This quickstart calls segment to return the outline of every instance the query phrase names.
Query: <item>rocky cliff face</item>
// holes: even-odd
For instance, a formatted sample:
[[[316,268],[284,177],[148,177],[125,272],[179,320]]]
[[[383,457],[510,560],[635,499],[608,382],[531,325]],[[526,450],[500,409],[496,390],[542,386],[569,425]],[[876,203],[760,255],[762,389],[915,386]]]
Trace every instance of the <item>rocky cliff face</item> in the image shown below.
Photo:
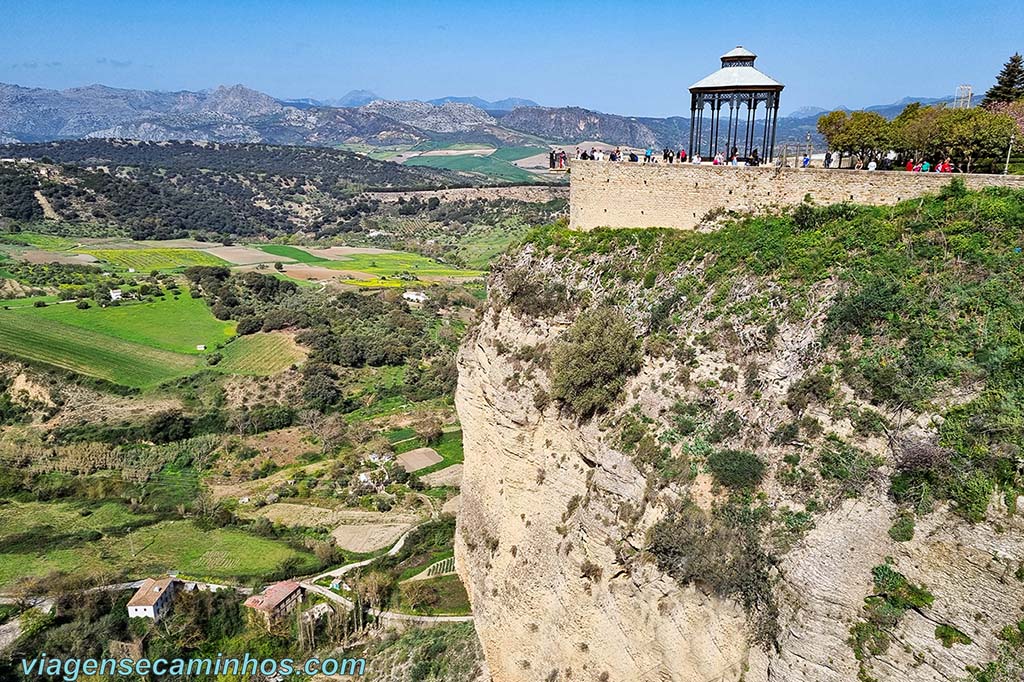
[[[665,237],[646,232],[582,253],[580,242],[603,237],[538,239],[495,269],[484,318],[460,350],[457,404],[465,437],[465,469],[456,546],[456,564],[471,597],[479,636],[495,682],[550,680],[780,682],[1018,680],[1024,666],[1018,624],[1024,629],[1024,524],[1012,511],[1018,501],[1016,489],[983,488],[980,514],[961,493],[923,493],[913,506],[898,489],[930,456],[958,461],[948,434],[953,419],[985,391],[983,385],[944,385],[912,408],[872,398],[844,364],[872,335],[856,334],[852,346],[827,342],[839,304],[849,300],[848,283],[836,272],[814,278],[796,291],[738,265],[725,271],[730,236],[717,243],[722,257],[687,240],[716,240],[716,236]],[[599,306],[612,307],[644,341],[642,359],[612,406],[583,419],[558,395],[559,351],[573,322]],[[738,487],[729,467],[745,454],[758,458],[765,470],[753,487]],[[1021,463],[1012,447],[995,445],[1011,467]],[[737,583],[726,577],[739,565]]]

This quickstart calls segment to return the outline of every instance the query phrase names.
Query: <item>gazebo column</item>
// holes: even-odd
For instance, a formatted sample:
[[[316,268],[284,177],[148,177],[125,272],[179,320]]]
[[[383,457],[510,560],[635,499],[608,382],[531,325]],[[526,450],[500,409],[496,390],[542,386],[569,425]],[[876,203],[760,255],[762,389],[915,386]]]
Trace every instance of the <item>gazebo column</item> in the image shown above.
[[[722,105],[723,103],[721,95],[715,95],[715,99],[712,102],[712,110],[715,114],[715,147],[712,152],[712,156],[718,155],[718,144],[722,131]]]
[[[771,141],[771,150],[772,156],[774,152],[779,104],[780,97],[778,91],[772,94],[773,99],[772,112]]]
[[[746,149],[745,153],[746,157],[750,157],[755,143],[755,130],[757,114],[757,103],[756,95],[752,94],[748,105],[748,121],[746,135]]]
[[[694,137],[697,102],[698,95],[694,94],[691,94],[691,109],[689,139],[689,145],[687,149],[689,154],[692,155],[695,153],[694,146]]]
[[[734,145],[734,140],[735,108],[735,97],[732,95],[729,96],[729,107],[730,111],[727,131],[726,150],[727,157],[731,157],[732,149]]]
[[[697,155],[700,156],[702,151],[703,114],[704,112],[704,101],[703,96],[700,96],[699,107],[697,113],[697,119],[696,140],[695,142],[697,150]]]
[[[771,120],[771,106],[770,95],[768,95],[765,102],[765,120],[762,138],[762,152],[761,157],[766,160],[770,158],[770,153],[768,149],[768,145],[770,137],[769,132],[769,128]]]

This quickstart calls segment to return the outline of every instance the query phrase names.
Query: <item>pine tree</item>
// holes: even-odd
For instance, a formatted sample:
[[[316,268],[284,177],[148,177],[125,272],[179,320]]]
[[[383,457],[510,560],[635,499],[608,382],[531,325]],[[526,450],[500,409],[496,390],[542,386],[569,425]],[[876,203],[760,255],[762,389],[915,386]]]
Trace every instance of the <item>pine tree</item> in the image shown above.
[[[998,76],[996,83],[986,93],[981,106],[985,106],[1000,102],[1010,102],[1024,98],[1024,58],[1016,52],[1004,66]]]

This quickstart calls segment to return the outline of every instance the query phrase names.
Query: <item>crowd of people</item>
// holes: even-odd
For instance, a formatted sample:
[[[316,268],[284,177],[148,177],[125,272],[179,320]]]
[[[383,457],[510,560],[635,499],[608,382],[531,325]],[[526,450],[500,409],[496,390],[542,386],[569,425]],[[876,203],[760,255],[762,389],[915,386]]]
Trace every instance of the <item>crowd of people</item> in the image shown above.
[[[762,164],[758,149],[754,149],[748,157],[740,157],[738,147],[733,147],[728,156],[722,151],[707,159],[697,155],[690,157],[685,149],[664,148],[660,155],[660,162],[669,164],[682,163],[742,166],[758,166]],[[642,156],[635,150],[624,152],[620,147],[610,151],[594,147],[588,151],[576,146],[574,158],[578,160],[617,161],[652,163],[659,163],[659,159],[653,147],[649,147],[644,150]],[[951,173],[956,170],[949,157],[942,161],[934,164],[926,160],[909,159],[904,168],[909,172],[920,172]],[[854,157],[853,164],[846,167],[858,170],[881,171],[892,171],[895,167],[895,160],[886,156],[878,160],[871,158],[865,163],[861,157]],[[568,154],[563,150],[552,150],[549,154],[549,169],[566,169],[568,165]],[[841,167],[840,155],[829,150],[824,154],[823,167],[827,169]],[[800,161],[800,166],[804,168],[813,166],[810,154],[804,154]],[[786,162],[782,159],[777,159],[776,166]]]
[[[908,159],[904,167],[907,172],[918,172],[953,173],[957,169],[948,156],[943,160],[934,164],[927,160]],[[880,161],[873,158],[869,159],[866,164],[862,158],[856,156],[852,165],[853,170],[864,170],[873,171],[877,170],[890,171],[896,169],[896,160],[888,156],[883,156]],[[824,168],[840,168],[839,155],[827,150],[824,159]],[[809,158],[805,154],[803,166],[808,167]]]
[[[728,157],[724,152],[720,152],[709,159],[705,159],[698,155],[689,157],[685,149],[664,148],[661,153],[661,162],[669,164],[678,163],[689,163],[698,164],[709,162],[714,165],[740,165],[755,166],[761,163],[758,150],[756,148],[748,158],[741,158],[738,153],[738,149],[734,147]],[[576,147],[574,158],[578,160],[621,161],[651,163],[659,163],[658,156],[653,147],[646,148],[642,156],[635,151],[623,152],[621,148],[608,151],[593,147],[589,151]],[[549,155],[549,168],[560,169],[564,168],[567,157],[565,151],[552,151]]]

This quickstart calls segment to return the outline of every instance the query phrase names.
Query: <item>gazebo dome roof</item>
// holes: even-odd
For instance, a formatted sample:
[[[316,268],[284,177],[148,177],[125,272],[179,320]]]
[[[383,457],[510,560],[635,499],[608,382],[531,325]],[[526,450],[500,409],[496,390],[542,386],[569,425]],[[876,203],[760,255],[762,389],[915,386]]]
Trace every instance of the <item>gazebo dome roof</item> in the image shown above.
[[[741,46],[738,46],[732,50],[731,50],[721,57],[721,59],[726,60],[732,58],[745,58],[756,59],[756,54]]]
[[[721,56],[722,65],[719,70],[709,75],[690,86],[690,91],[716,91],[720,92],[762,90],[782,90],[784,86],[760,71],[754,67],[756,54],[740,46]]]

